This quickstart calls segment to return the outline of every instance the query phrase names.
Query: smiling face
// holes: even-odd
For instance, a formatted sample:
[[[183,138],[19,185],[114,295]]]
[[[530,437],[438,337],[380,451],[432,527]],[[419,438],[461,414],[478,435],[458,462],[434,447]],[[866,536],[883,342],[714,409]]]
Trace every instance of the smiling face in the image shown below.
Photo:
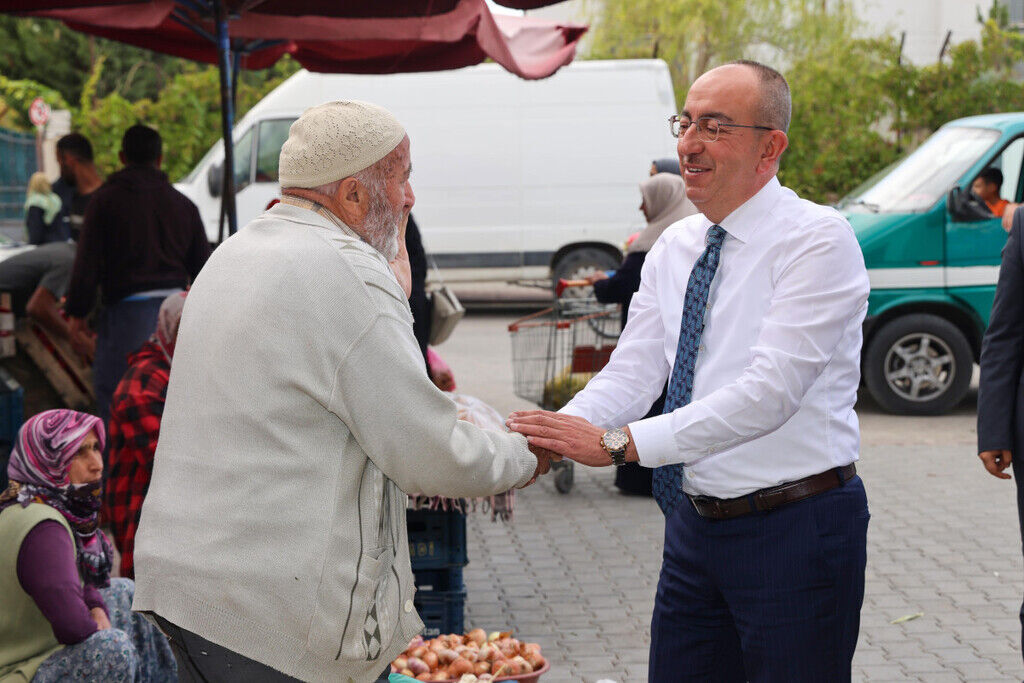
[[[760,190],[775,174],[779,157],[787,145],[786,134],[779,130],[765,131],[756,129],[721,126],[717,140],[708,143],[699,138],[695,125],[691,125],[678,140],[677,147],[688,197],[701,212],[713,222],[718,223]],[[741,65],[727,65],[709,71],[696,80],[690,89],[682,113],[693,121],[703,116],[713,116],[722,122],[750,126],[767,124],[758,119],[761,100],[761,88],[756,73],[749,67]]]

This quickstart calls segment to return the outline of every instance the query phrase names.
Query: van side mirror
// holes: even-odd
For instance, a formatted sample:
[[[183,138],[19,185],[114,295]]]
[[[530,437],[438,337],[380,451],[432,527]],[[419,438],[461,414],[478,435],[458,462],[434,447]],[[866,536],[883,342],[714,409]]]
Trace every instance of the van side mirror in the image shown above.
[[[963,190],[958,186],[954,186],[949,193],[947,203],[950,214],[955,221],[968,222],[974,222],[988,220],[995,218],[982,199],[970,190]]]
[[[208,191],[212,197],[218,197],[222,194],[223,182],[223,164],[213,164],[209,169],[207,175]]]

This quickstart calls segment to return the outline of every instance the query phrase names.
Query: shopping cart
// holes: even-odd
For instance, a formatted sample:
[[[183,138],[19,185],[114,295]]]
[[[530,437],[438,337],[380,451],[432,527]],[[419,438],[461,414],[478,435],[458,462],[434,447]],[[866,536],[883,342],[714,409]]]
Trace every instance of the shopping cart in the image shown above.
[[[592,298],[555,299],[554,306],[515,321],[508,326],[511,339],[514,392],[519,397],[537,404],[545,410],[559,410],[608,362],[620,332],[619,306],[601,304]],[[573,486],[573,463],[567,459],[552,464],[556,489],[567,494]]]

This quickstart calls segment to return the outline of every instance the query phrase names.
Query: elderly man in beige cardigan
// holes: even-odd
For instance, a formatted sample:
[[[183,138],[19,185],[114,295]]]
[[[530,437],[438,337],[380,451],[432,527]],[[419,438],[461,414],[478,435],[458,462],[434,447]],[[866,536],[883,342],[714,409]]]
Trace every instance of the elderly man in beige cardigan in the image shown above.
[[[415,200],[410,184],[410,139],[393,115],[372,103],[332,102],[306,111],[292,126],[279,160],[283,200],[218,247],[195,281],[182,317],[152,477],[137,536],[135,609],[150,613],[173,641],[182,680],[261,680],[374,681],[423,626],[413,607],[414,586],[405,527],[406,492],[457,497],[485,496],[525,485],[547,470],[547,458],[533,455],[521,435],[485,431],[457,418],[456,407],[426,376],[410,324],[408,263],[400,230]]]

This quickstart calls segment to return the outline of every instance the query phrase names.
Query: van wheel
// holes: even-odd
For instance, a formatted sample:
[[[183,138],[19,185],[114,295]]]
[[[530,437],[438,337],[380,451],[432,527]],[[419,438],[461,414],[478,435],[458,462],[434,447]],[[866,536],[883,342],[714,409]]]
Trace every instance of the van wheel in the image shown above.
[[[572,280],[582,279],[596,272],[614,269],[618,267],[619,263],[611,254],[604,250],[592,247],[582,247],[573,249],[562,256],[552,269],[552,287],[556,286],[559,279]],[[572,287],[564,291],[561,298],[588,298],[593,296],[592,287]]]
[[[871,395],[884,410],[891,413],[909,415],[935,415],[944,413],[955,407],[968,391],[973,369],[973,354],[967,339],[955,325],[940,317],[927,314],[912,314],[894,320],[884,325],[869,341],[863,362],[864,380]]]

